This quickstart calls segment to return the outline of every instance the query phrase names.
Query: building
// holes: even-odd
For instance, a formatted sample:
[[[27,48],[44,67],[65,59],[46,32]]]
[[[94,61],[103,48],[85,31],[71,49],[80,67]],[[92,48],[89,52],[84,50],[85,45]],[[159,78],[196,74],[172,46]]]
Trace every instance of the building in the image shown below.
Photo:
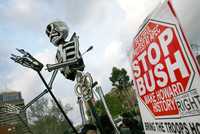
[[[12,104],[21,108],[25,107],[24,106],[24,100],[22,99],[21,92],[17,92],[14,91],[10,92],[6,92],[0,93],[0,102],[3,103],[7,103]]]
[[[21,95],[21,92],[17,92],[14,91],[10,92],[6,92],[0,93],[0,130],[1,134],[24,134],[29,134],[31,133],[29,128],[27,124],[28,124],[27,116],[26,115],[26,111],[23,111],[24,106],[24,101]]]

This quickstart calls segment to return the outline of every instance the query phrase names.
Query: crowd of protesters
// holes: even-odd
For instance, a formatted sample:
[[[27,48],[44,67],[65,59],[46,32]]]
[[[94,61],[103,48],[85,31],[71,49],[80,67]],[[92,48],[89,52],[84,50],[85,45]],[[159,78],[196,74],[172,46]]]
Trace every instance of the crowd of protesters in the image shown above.
[[[122,117],[121,123],[119,124],[118,129],[120,132],[120,134],[144,134],[144,132],[143,128],[142,123],[135,119],[131,117],[127,114],[123,114]],[[103,134],[115,134],[115,132],[114,128],[111,123],[108,117],[108,116],[104,115],[106,116],[101,116],[100,120],[101,120],[103,130]],[[99,131],[98,130],[96,126],[91,124],[86,124],[85,126],[84,124],[83,130],[82,128],[81,134],[101,134],[97,132]]]

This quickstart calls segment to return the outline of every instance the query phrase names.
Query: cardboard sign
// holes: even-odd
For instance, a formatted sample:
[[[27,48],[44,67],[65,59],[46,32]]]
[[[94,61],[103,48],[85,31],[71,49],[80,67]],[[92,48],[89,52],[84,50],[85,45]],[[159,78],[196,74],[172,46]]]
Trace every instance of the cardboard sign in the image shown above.
[[[137,96],[142,117],[145,131],[148,134],[164,133],[191,134],[200,134],[200,76],[198,64],[191,51],[190,46],[184,34],[174,10],[170,1],[166,1],[158,7],[155,10],[146,21],[134,39],[133,44],[133,50],[131,56],[131,65],[135,83],[137,87],[138,94]]]

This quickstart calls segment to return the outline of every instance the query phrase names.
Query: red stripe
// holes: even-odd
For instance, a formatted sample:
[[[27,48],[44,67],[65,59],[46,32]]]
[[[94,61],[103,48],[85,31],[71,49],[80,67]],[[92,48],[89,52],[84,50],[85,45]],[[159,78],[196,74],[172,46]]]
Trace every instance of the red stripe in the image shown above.
[[[176,18],[177,18],[177,16],[172,4],[172,1],[171,3],[172,0],[168,0],[168,4],[171,10],[171,11]]]

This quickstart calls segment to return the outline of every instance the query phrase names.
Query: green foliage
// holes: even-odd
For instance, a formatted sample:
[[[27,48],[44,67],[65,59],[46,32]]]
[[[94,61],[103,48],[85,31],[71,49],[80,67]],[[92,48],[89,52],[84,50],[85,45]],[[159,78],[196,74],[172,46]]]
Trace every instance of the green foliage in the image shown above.
[[[105,95],[105,99],[109,109],[111,113],[114,118],[125,112],[133,110],[131,111],[136,114],[138,114],[134,111],[138,111],[131,107],[130,107],[129,103],[130,99],[134,94],[131,87],[131,82],[128,75],[127,76],[127,72],[124,68],[120,69],[116,68],[118,67],[113,67],[111,75],[111,77],[109,78],[112,83],[112,84],[114,87],[109,93]],[[102,115],[106,114],[105,110],[101,101],[98,101],[95,106],[96,106],[97,112],[101,115]]]
[[[106,95],[105,94],[105,99],[112,116],[115,118],[116,117],[127,110],[128,109],[123,108],[127,102],[130,95],[128,91],[130,88],[131,84],[128,74],[127,76],[127,72],[124,68],[120,69],[116,68],[118,67],[113,67],[111,75],[111,77],[109,78],[113,85],[115,90],[114,90],[110,92]],[[96,106],[95,104],[97,112],[101,115],[105,115],[106,114],[105,110],[101,101],[97,101]]]
[[[123,110],[121,103],[121,102],[118,96],[114,95],[111,95],[107,94],[106,96],[105,94],[105,99],[107,104],[112,116],[115,117],[117,117]],[[104,115],[106,114],[105,110],[101,101],[97,101],[96,105],[95,106],[98,114],[100,115]]]
[[[31,128],[34,133],[35,134],[64,134],[64,132],[71,129],[69,125],[65,120],[63,116],[59,110],[56,105],[51,99],[50,103],[49,100],[45,98],[41,98],[41,99],[37,101],[34,105],[31,106],[29,112],[28,112],[30,123],[31,121]],[[61,105],[64,109],[66,113],[73,109],[72,108],[72,107],[68,105],[63,106],[61,102],[60,103]]]
[[[119,69],[115,67],[113,67],[111,75],[111,77],[109,78],[112,83],[113,87],[114,86],[119,90],[123,90],[127,89],[130,85],[130,81],[128,80],[130,80],[128,74],[127,76],[127,72],[124,68],[120,69]]]
[[[110,110],[113,117],[117,117],[123,110],[121,103],[121,102],[118,96],[114,95],[106,95],[105,99]]]
[[[107,113],[106,112],[101,101],[100,100],[96,102],[95,107],[96,111],[99,115],[103,115]]]

